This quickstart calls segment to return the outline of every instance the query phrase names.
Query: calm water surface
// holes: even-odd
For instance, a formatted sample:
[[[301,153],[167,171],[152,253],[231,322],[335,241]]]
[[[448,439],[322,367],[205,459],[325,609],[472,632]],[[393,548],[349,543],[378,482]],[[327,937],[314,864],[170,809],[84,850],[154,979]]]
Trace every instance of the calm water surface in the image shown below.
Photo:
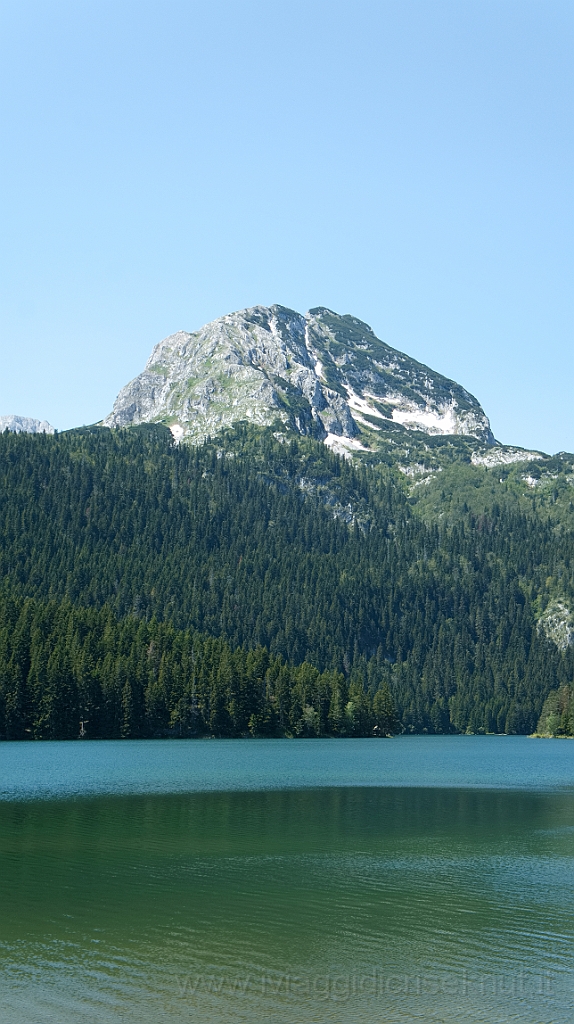
[[[207,1021],[345,1022],[511,1022],[572,1024],[574,998],[574,743],[507,738],[425,738],[384,741],[239,741],[122,743],[2,744],[0,754],[0,1021],[12,1024]]]

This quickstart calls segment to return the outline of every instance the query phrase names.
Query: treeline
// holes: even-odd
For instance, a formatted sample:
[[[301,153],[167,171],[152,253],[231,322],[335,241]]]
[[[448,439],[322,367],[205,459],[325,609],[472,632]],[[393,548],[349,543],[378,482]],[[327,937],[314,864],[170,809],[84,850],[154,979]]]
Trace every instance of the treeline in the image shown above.
[[[574,737],[574,686],[565,685],[556,690],[551,691],[544,703],[539,721],[536,728],[536,733],[540,736],[550,737],[565,736]]]
[[[206,638],[190,630],[179,631],[168,625],[127,617],[119,623],[109,609],[76,609],[68,603],[5,600],[0,601],[0,738],[10,740],[32,739],[123,738],[211,735],[221,737],[260,736],[384,736],[397,731],[398,722],[387,683],[377,684],[379,677],[375,664],[369,667],[367,687],[335,670],[320,671],[308,663],[295,667],[261,647],[234,650],[221,638]]]
[[[527,515],[510,495],[481,513],[421,520],[400,479],[390,468],[351,465],[308,437],[281,444],[270,430],[240,429],[201,447],[174,446],[167,429],[149,427],[126,430],[85,429],[58,436],[0,434],[0,572],[7,597],[93,613],[106,609],[121,629],[168,629],[223,647],[238,664],[251,652],[265,650],[272,666],[282,665],[289,672],[333,673],[366,697],[388,684],[401,728],[412,732],[533,732],[548,692],[574,680],[573,648],[561,650],[542,635],[536,623],[546,603],[558,594],[571,602],[574,594],[573,533],[541,513]],[[319,697],[305,704],[320,716],[320,731],[332,731]],[[100,735],[120,735],[122,727],[103,713]],[[159,729],[175,729],[171,696]],[[50,686],[66,691],[65,673],[60,684],[53,669]],[[252,712],[232,729],[248,730]],[[292,732],[302,716],[279,726]],[[211,710],[200,728],[211,732]],[[29,735],[45,734],[28,720]]]

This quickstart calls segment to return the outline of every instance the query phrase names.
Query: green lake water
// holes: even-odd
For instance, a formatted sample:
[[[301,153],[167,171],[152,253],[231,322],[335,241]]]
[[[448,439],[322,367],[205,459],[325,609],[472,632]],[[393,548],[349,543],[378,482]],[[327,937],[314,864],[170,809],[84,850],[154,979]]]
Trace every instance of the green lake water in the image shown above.
[[[5,744],[0,745],[0,1021],[15,1024],[90,1022],[311,1022],[510,1022],[571,1024],[574,1011],[574,743],[497,737],[415,737],[386,741],[183,741]]]

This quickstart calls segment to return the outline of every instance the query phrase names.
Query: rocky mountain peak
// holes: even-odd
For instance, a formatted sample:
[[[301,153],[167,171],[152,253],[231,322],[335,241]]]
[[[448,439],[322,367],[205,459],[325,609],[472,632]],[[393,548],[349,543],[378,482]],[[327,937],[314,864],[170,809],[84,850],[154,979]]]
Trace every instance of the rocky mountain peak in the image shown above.
[[[14,433],[40,433],[55,434],[55,428],[46,421],[40,421],[36,419],[14,415],[5,415],[0,417],[0,432],[7,430]]]
[[[121,390],[104,425],[112,427],[149,422],[166,423],[176,438],[199,441],[243,419],[264,426],[279,423],[289,429],[320,438],[337,451],[377,450],[379,437],[389,428],[435,435],[467,435],[487,444],[494,443],[489,421],[477,400],[459,385],[379,340],[368,325],[352,315],[340,315],[324,307],[313,308],[304,315],[280,305],[257,306],[223,316],[194,332],[178,331],[155,346],[143,372]]]

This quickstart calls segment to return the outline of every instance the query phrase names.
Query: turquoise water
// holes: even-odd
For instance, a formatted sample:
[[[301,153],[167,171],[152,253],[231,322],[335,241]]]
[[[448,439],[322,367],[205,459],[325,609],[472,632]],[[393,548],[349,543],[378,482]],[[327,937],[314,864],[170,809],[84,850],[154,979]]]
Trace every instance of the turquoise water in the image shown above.
[[[3,744],[0,749],[0,1021],[17,1024],[205,1021],[354,1022],[514,1022],[571,1024],[574,999],[574,743],[517,738],[416,737],[390,741],[193,741],[43,744]]]
[[[420,786],[546,789],[574,786],[574,741],[531,740],[524,737],[431,737],[413,736],[389,740],[367,739],[345,740],[176,740],[26,743],[0,743],[0,800],[118,794],[180,793],[202,791],[255,790],[340,786]]]

